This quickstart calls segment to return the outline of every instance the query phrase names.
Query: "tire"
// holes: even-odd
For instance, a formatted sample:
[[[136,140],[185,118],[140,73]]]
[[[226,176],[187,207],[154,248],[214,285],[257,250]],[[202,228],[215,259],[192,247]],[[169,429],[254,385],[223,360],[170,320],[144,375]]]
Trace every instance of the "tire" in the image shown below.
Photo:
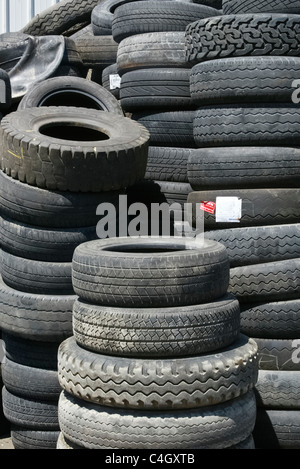
[[[29,35],[17,32],[10,32],[1,34],[0,39],[0,67],[8,74],[17,64],[22,57],[26,49],[27,45],[27,41],[30,36]]]
[[[175,110],[182,109],[187,110],[193,108],[191,104],[189,74],[190,76],[190,69],[162,68],[156,68],[152,69],[138,70],[125,73],[122,77],[120,91],[120,103],[124,111],[131,112],[148,109]]]
[[[57,401],[36,400],[18,396],[10,393],[4,386],[2,390],[3,408],[4,414],[8,421],[12,424],[34,430],[59,430],[58,417],[58,406]]]
[[[114,40],[110,35],[108,36],[100,36],[84,37],[75,39],[75,44],[84,66],[88,69],[93,69],[102,70],[108,66],[115,63],[117,59],[118,44]]]
[[[262,304],[252,305],[242,307],[240,318],[240,322],[241,332],[250,337],[265,339],[276,339],[280,337],[282,339],[292,339],[295,337],[300,337],[300,331],[299,322],[300,316],[299,312],[300,300],[294,299],[296,300],[272,302]]]
[[[124,3],[115,10],[112,23],[112,35],[115,41],[119,43],[126,38],[135,35],[152,32],[184,31],[189,24],[199,19],[216,16],[219,12],[218,10],[199,4],[169,1],[153,1],[141,2],[139,1]]]
[[[51,431],[33,430],[20,427],[13,425],[11,431],[11,437],[14,449],[24,450],[52,450],[56,449],[58,438],[60,432],[55,430]]]
[[[82,243],[97,239],[96,226],[70,229],[59,229],[43,228],[24,224],[1,216],[0,223],[1,246],[4,251],[15,256],[37,261],[48,262],[57,262],[62,263],[71,262],[75,248]]]
[[[299,30],[300,24],[298,15],[288,15],[271,13],[262,15],[251,14],[247,15],[225,15],[199,20],[188,25],[185,32],[185,41],[186,61],[192,65],[202,61],[244,56],[292,56],[297,57],[300,55],[299,42]],[[255,39],[252,33],[255,29]]]
[[[43,189],[77,192],[105,192],[121,190],[133,184],[144,176],[146,170],[149,135],[148,131],[142,126],[128,118],[111,113],[90,109],[87,117],[85,108],[61,107],[58,115],[56,107],[41,107],[20,110],[5,117],[2,121],[2,131],[3,151],[2,166],[6,174],[28,184],[37,186]],[[66,125],[60,125],[63,120],[71,130],[66,131]],[[27,128],[33,129],[29,138]]]
[[[227,295],[224,297],[211,303],[184,307],[141,309],[108,307],[92,305],[79,300],[75,301],[73,308],[73,333],[77,344],[88,350],[106,355],[133,357],[172,357],[191,356],[214,351],[230,345],[238,338],[240,327],[240,310],[238,302],[233,296]]]
[[[146,33],[132,36],[121,41],[118,47],[116,60],[118,72],[120,76],[130,71],[145,68],[165,67],[178,68],[189,68],[189,64],[185,60],[185,32],[155,32],[153,33]]]
[[[295,346],[294,339],[272,339],[255,337],[255,341],[258,347],[258,351],[259,369],[263,370],[284,371],[300,371],[299,361],[298,360],[297,349]]]
[[[194,126],[194,135],[195,143],[198,147],[217,146],[215,147],[226,146],[287,146],[299,145],[300,141],[298,130],[298,123],[300,114],[298,105],[292,104],[268,104],[262,105],[240,104],[242,105],[220,106],[211,106],[199,108],[195,111]]]
[[[1,330],[8,333],[22,338],[39,341],[58,342],[64,340],[72,335],[72,310],[75,299],[75,295],[39,295],[22,292],[13,289],[6,285],[1,278],[0,285],[0,303],[1,307],[0,314],[0,318]]]
[[[200,248],[196,248],[194,243],[170,238],[156,239],[138,239],[118,238],[118,242],[111,240],[93,241],[77,247],[74,252],[72,267],[72,278],[74,291],[81,298],[89,302],[106,306],[131,307],[162,307],[188,305],[212,301],[224,295],[227,291],[229,280],[229,263],[225,247],[217,243],[208,241]],[[162,286],[162,277],[164,281]]]
[[[300,224],[287,225],[235,228],[220,230],[214,230],[205,233],[205,238],[214,240],[222,244],[226,247],[230,262],[231,268],[236,267],[269,262],[274,262],[296,258],[300,257],[300,245],[299,236]]]
[[[26,184],[6,175],[3,171],[0,171],[0,206],[2,215],[20,222],[37,227],[52,228],[78,228],[96,226],[99,219],[96,215],[98,205],[104,202],[117,206],[119,198],[119,192],[117,191],[102,193],[71,193],[67,192],[51,191]]]
[[[119,100],[120,98],[120,77],[118,73],[117,64],[115,63],[104,68],[101,74],[97,73],[97,70],[93,69],[91,79],[97,82],[101,82],[102,86],[110,92],[115,98]],[[115,77],[116,79],[117,77],[117,84],[118,86],[113,82]]]
[[[64,106],[62,107],[73,106],[76,102],[76,106],[114,113],[123,117],[124,114],[118,101],[106,90],[102,86],[80,77],[58,77],[51,78],[31,87],[18,105],[18,110],[35,107],[52,106]]]
[[[48,342],[40,340],[33,340],[8,333],[2,331],[2,338],[5,348],[5,356],[10,361],[26,367],[35,368],[46,370],[57,371],[57,358],[58,348],[61,342]]]
[[[149,146],[195,147],[193,131],[193,125],[195,113],[197,111],[191,110],[183,110],[181,111],[167,111],[163,112],[159,111],[154,111],[136,112],[132,114],[132,119],[145,127],[148,131],[150,135]]]
[[[298,80],[300,69],[300,59],[297,57],[275,56],[266,56],[256,57],[250,56],[248,57],[238,57],[213,60],[196,64],[190,71],[190,92],[192,101],[195,106],[218,104],[263,103],[287,103],[291,101],[292,85],[294,80]],[[273,80],[276,75],[277,81]]]
[[[60,432],[58,437],[56,449],[61,450],[69,450],[76,449],[76,450],[80,449],[84,449],[83,447],[73,443],[64,436],[62,432]]]
[[[145,176],[145,180],[168,181],[173,182],[188,183],[187,164],[191,154],[194,150],[190,148],[166,147],[160,147],[150,146],[148,152],[148,158]]]
[[[1,365],[1,370],[3,382],[4,385],[9,392],[15,395],[31,399],[42,400],[53,400],[57,402],[61,391],[61,389],[58,378],[58,372],[53,370],[47,370],[21,365],[10,360],[6,357]]]
[[[184,210],[184,204],[187,202],[188,194],[193,191],[189,183],[172,182],[166,181],[153,181],[159,186],[160,192],[163,196],[164,200],[170,205],[177,204],[181,205],[180,216],[180,220],[182,220],[182,210]]]
[[[2,113],[9,110],[12,105],[12,93],[10,80],[9,75],[5,70],[0,69],[0,112]]]
[[[299,395],[300,371],[289,371],[259,370],[258,376],[258,380],[255,386],[257,405],[266,409],[298,410],[299,410],[299,401],[298,397]]]
[[[84,3],[79,0],[63,0],[56,4],[55,4],[44,10],[29,21],[22,30],[23,33],[33,35],[31,36],[57,35],[66,34],[71,27],[74,34],[77,30],[73,26],[80,25],[85,22],[89,22],[91,14],[93,8],[98,4],[99,0],[86,0]]]
[[[296,14],[300,14],[300,4],[299,0],[265,0],[261,1],[257,0],[247,0],[241,3],[239,0],[223,0],[223,11],[225,15],[233,14],[264,13],[273,13]]]
[[[188,179],[194,191],[208,190],[213,189],[246,189],[259,188],[263,189],[270,188],[285,188],[299,187],[300,161],[300,153],[299,148],[286,146],[239,146],[235,147],[231,146],[219,146],[221,147],[203,148],[198,148],[190,154],[187,166],[187,171]],[[241,131],[240,138],[246,138],[246,132],[243,136]],[[248,133],[249,138],[255,138],[253,133],[250,137]]]
[[[258,408],[257,411],[257,417],[253,433],[256,449],[299,449],[300,445],[300,410],[269,410]]]
[[[130,411],[111,409],[79,400],[63,392],[59,401],[59,420],[62,433],[74,443],[88,449],[152,449],[158,447],[162,450],[167,449],[214,449],[228,447],[243,441],[251,433],[255,423],[256,407],[255,398],[251,390],[246,395],[223,404],[205,407],[201,409],[181,410],[162,412]]]
[[[300,258],[281,261],[237,267],[230,270],[230,280],[229,291],[236,296],[240,303],[262,302],[292,300],[299,297],[300,291],[300,277],[299,273],[300,265]]]
[[[223,222],[217,222],[215,215],[205,212],[204,217],[205,227],[206,231],[218,229],[276,225],[298,223],[299,219],[298,206],[299,189],[273,189],[250,189],[199,191],[191,192],[188,196],[188,202],[194,205],[206,201],[216,202],[218,197],[236,197],[242,199],[242,216],[239,223]],[[193,218],[193,224],[197,223],[196,222],[197,213]]]

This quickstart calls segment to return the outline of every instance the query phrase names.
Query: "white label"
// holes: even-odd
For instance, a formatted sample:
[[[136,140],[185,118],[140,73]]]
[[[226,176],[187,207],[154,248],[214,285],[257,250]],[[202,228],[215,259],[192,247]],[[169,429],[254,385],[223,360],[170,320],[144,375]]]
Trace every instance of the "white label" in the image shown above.
[[[109,78],[110,80],[110,89],[115,89],[120,88],[121,82],[121,77],[117,74],[110,74]]]
[[[227,222],[235,223],[239,223],[241,219],[242,215],[242,199],[235,197],[216,197],[216,222],[223,223],[229,223]]]

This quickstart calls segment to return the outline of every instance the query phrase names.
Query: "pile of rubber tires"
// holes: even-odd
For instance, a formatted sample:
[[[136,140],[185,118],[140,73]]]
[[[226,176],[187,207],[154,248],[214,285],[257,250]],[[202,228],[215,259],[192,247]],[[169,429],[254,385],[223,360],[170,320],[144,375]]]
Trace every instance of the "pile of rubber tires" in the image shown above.
[[[292,101],[294,81],[298,79],[300,70],[299,46],[300,2],[248,1],[223,0],[223,16],[195,22],[186,28],[186,58],[191,65],[191,97],[197,107],[193,124],[195,141],[198,148],[190,157],[188,163],[188,178],[193,190],[187,198],[191,203],[214,207],[213,211],[205,213],[206,238],[221,242],[226,246],[230,260],[230,291],[237,296],[241,306],[241,331],[258,342],[259,374],[256,390],[258,414],[254,435],[256,448],[300,448],[299,377],[299,361],[297,349],[299,342],[299,214],[299,135],[300,107]],[[241,202],[241,216],[235,219],[221,214],[222,200],[228,196]]]
[[[229,263],[225,247],[209,239],[201,247],[173,238],[161,240],[120,238],[82,243],[74,252],[72,270],[74,290],[78,297],[73,308],[73,335],[61,344],[58,355],[58,376],[63,390],[59,402],[59,420],[61,432],[57,448],[116,449],[192,449],[253,448],[253,431],[256,415],[256,399],[253,391],[258,371],[256,342],[240,333],[240,314],[238,300],[227,292],[229,281]]]

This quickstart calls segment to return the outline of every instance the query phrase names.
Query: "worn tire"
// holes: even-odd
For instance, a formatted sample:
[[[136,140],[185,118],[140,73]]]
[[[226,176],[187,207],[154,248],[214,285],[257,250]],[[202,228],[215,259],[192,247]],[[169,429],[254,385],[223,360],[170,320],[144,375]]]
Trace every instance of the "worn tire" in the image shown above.
[[[299,0],[248,0],[241,2],[238,0],[223,0],[223,13],[226,15],[230,14],[267,13],[275,13],[296,14],[300,14],[300,4]]]
[[[59,436],[59,430],[48,431],[27,429],[20,426],[12,425],[11,432],[11,438],[14,449],[21,450],[52,450],[56,449],[57,443]]]
[[[257,382],[255,386],[255,390],[257,405],[266,409],[298,410],[299,410],[299,401],[300,371],[264,370],[259,370]]]
[[[234,342],[238,338],[240,327],[240,310],[238,301],[232,296],[227,295],[220,299],[206,304],[159,309],[159,308],[144,309],[107,307],[87,303],[80,300],[75,301],[73,308],[73,333],[77,343],[86,349],[99,353],[116,356],[139,357],[172,357],[189,356],[209,352],[220,349]]]
[[[117,58],[118,45],[111,35],[106,36],[101,36],[81,37],[74,40],[76,47],[85,68],[88,69],[102,70],[108,66],[116,62]]]
[[[247,438],[254,428],[256,412],[255,394],[251,391],[245,395],[222,404],[197,409],[162,412],[131,411],[113,409],[85,402],[70,395],[63,391],[59,401],[59,418],[61,430],[67,438],[74,443],[89,449],[153,449],[158,447],[162,450],[167,449],[221,449],[239,443]]]
[[[114,113],[123,116],[124,114],[118,101],[103,87],[86,79],[78,77],[58,77],[51,78],[33,86],[26,94],[20,102],[18,106],[18,110],[35,107],[50,106],[64,106],[62,107],[73,106],[75,102],[77,107],[83,107]]]
[[[145,176],[145,180],[165,181],[185,183],[189,183],[188,178],[188,171],[187,166],[190,156],[194,150],[190,148],[170,147],[166,147],[150,146],[148,152],[148,158]]]
[[[261,15],[257,14],[239,15],[228,15],[218,16],[197,21],[188,25],[185,32],[185,41],[186,61],[192,65],[202,61],[207,60],[245,56],[300,56],[299,39],[300,24],[299,15],[290,15],[270,13]]]
[[[255,337],[254,339],[258,347],[258,351],[259,369],[265,370],[284,371],[300,371],[299,351],[298,350],[299,344],[298,339],[296,339],[297,345],[295,345],[294,339],[274,339]]]
[[[256,449],[299,449],[300,445],[300,410],[273,410],[258,408],[256,421],[253,433]]]
[[[207,240],[199,249],[193,242],[166,238],[152,240],[140,238],[134,240],[127,238],[118,238],[117,242],[110,239],[90,242],[77,247],[74,252],[72,267],[72,273],[73,287],[76,294],[86,301],[105,306],[138,307],[161,307],[197,304],[212,301],[224,295],[227,291],[229,280],[229,262],[225,247],[218,243]]]
[[[94,110],[90,110],[87,117],[85,108],[65,107],[41,107],[23,109],[10,114],[3,119],[1,125],[1,137],[3,142],[2,167],[6,174],[23,182],[45,189],[62,191],[83,192],[106,192],[124,189],[144,177],[147,163],[147,158],[149,135],[148,131],[142,126],[128,118],[113,113]],[[29,136],[27,129],[32,129]],[[68,123],[62,126],[61,122]],[[68,126],[70,131],[65,130]]]

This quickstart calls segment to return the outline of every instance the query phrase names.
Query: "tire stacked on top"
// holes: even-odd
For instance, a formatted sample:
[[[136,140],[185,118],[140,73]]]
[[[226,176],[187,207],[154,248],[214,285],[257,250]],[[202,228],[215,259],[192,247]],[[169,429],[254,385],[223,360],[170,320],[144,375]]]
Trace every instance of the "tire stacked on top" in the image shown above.
[[[297,303],[299,298],[298,272],[299,258],[298,240],[299,220],[299,107],[292,102],[293,82],[298,78],[300,69],[299,46],[300,11],[298,2],[266,2],[223,0],[223,16],[196,22],[188,26],[186,33],[186,47],[187,59],[193,66],[191,73],[191,95],[199,107],[195,113],[194,134],[198,149],[188,161],[188,178],[195,192],[189,195],[189,201],[196,203],[203,201],[216,201],[218,197],[232,196],[242,198],[242,217],[239,224],[217,223],[214,215],[206,214],[206,237],[221,242],[227,247],[231,265],[230,291],[236,295],[241,305],[241,332],[257,338],[260,370],[256,390],[259,409],[254,441],[258,447],[299,448],[299,407],[296,399],[299,365],[293,362],[292,339],[298,339]],[[266,418],[271,423],[266,427]]]
[[[57,448],[116,449],[224,448],[237,446],[253,448],[252,430],[255,422],[256,404],[253,389],[257,379],[257,344],[240,333],[239,304],[235,297],[227,293],[229,278],[229,265],[225,247],[209,239],[201,247],[172,238],[142,239],[119,238],[118,240],[99,240],[81,244],[74,252],[72,271],[74,290],[78,296],[73,309],[73,335],[60,345],[58,357],[58,372],[62,390],[59,405],[59,418],[61,433]]]
[[[5,416],[12,425],[12,437],[15,448],[32,449],[55,448],[58,435],[58,400],[61,389],[58,384],[57,367],[57,353],[59,344],[72,334],[72,308],[76,297],[73,289],[71,271],[73,253],[77,246],[89,240],[97,238],[96,227],[98,219],[97,208],[102,202],[111,203],[117,208],[119,195],[128,186],[143,176],[146,170],[149,133],[144,127],[116,113],[77,107],[28,107],[9,114],[1,122],[2,167],[0,196],[1,218],[1,281],[0,290],[1,318],[0,325],[4,335],[7,354],[3,369],[3,405]]]
[[[130,202],[141,201],[146,203],[157,202],[177,203],[180,211],[191,189],[187,179],[187,161],[194,144],[192,123],[195,112],[190,98],[189,81],[190,68],[185,61],[184,52],[184,30],[190,22],[217,14],[219,10],[203,4],[180,1],[137,1],[135,2],[124,2],[114,10],[112,21],[112,36],[119,45],[117,53],[117,71],[121,78],[120,91],[120,103],[124,111],[130,113],[133,119],[145,125],[150,133],[150,144],[147,171],[145,180],[129,192]]]

